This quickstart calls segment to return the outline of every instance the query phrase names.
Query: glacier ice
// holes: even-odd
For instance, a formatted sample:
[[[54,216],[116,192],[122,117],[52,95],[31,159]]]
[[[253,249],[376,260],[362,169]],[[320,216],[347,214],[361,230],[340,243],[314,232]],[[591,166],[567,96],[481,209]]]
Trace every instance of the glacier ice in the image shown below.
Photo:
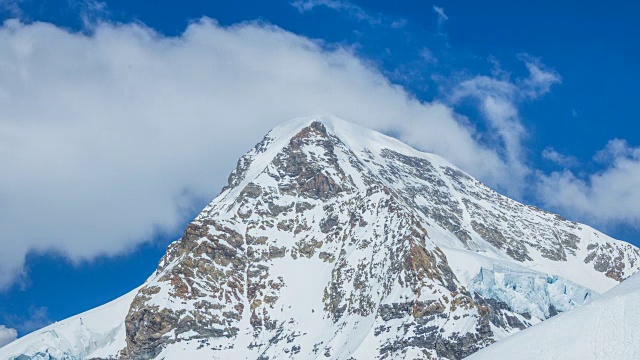
[[[599,296],[583,306],[548,320],[500,341],[472,355],[467,359],[480,360],[509,359],[527,360],[550,359],[575,360],[600,360],[604,359],[631,360],[640,359],[640,309],[638,305],[640,296],[640,274],[632,276],[617,286]]]
[[[522,314],[527,313],[539,319],[543,320],[555,315],[560,312],[564,312],[586,303],[595,295],[593,291],[562,278],[520,269],[510,268],[500,265],[494,265],[492,269],[481,268],[477,276],[473,278],[468,287],[471,292],[476,292],[482,297],[498,300],[507,304],[512,311]]]

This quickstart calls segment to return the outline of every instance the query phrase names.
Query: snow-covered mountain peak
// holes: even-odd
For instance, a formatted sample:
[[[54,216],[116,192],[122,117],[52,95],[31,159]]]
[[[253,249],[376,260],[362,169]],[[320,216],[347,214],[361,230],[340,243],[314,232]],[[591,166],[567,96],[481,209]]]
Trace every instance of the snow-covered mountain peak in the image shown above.
[[[182,238],[170,245],[154,274],[138,291],[122,324],[126,346],[110,356],[135,359],[172,358],[310,359],[437,358],[460,359],[504,337],[588,301],[638,270],[640,250],[585,226],[502,196],[437,155],[420,152],[390,137],[329,115],[292,120],[273,129],[250,151],[240,158],[223,191],[188,225]],[[31,354],[45,345],[24,350]]]
[[[447,163],[436,155],[418,151],[394,138],[385,135],[362,126],[343,120],[333,115],[327,114],[293,119],[282,124],[269,131],[262,141],[255,146],[252,150],[240,159],[238,166],[232,177],[238,170],[242,170],[243,184],[230,183],[225,189],[233,187],[241,188],[263,171],[280,151],[290,143],[292,139],[312,136],[327,137],[332,137],[336,139],[346,148],[355,154],[366,154],[366,157],[375,156],[380,160],[379,153],[384,149],[395,151],[407,155],[420,157]],[[236,194],[232,192],[232,196]]]

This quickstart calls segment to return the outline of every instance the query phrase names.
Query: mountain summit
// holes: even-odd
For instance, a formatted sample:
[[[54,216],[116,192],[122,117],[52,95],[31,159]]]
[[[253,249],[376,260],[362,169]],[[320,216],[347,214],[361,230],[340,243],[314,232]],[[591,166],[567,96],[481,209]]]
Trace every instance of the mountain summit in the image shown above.
[[[188,225],[182,237],[170,245],[153,275],[139,288],[109,304],[42,329],[0,349],[0,359],[81,358],[168,359],[392,359],[437,358],[460,359],[507,336],[589,301],[640,269],[640,250],[586,226],[500,195],[437,155],[420,152],[390,137],[329,116],[292,120],[270,131],[261,142],[241,158],[221,193]]]

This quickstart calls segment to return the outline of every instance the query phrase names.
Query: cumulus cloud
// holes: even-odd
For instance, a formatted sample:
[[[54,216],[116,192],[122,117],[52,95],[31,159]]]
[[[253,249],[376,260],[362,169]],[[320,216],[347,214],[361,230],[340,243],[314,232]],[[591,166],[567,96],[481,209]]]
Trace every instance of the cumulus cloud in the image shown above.
[[[640,147],[632,147],[624,140],[614,139],[609,142],[606,147],[594,156],[594,160],[604,165],[603,169],[597,172],[588,174],[577,174],[568,170],[554,172],[548,175],[539,174],[538,193],[541,200],[550,208],[570,214],[582,220],[605,226],[619,225],[623,223],[632,225],[638,229],[640,222]]]
[[[552,147],[548,147],[543,150],[541,154],[543,158],[554,163],[555,164],[566,168],[573,167],[579,164],[578,159],[573,156],[569,155],[565,155],[557,151]]]
[[[397,135],[402,140],[427,151],[438,153],[493,186],[509,182],[509,162],[496,150],[475,140],[479,136],[474,129],[459,122],[451,108],[441,103],[420,102],[347,49],[335,46],[329,51],[316,42],[263,23],[244,23],[224,28],[208,18],[192,23],[180,36],[166,37],[140,24],[97,24],[91,33],[76,33],[45,23],[24,24],[15,20],[7,21],[0,29],[0,227],[3,231],[0,243],[0,287],[6,287],[23,273],[25,253],[55,251],[75,262],[125,252],[160,232],[178,232],[188,207],[214,197],[225,182],[238,157],[258,142],[271,127],[291,118],[318,113],[333,113],[348,120]]]
[[[0,347],[2,347],[10,343],[16,339],[17,337],[17,332],[16,330],[12,328],[8,328],[3,325],[0,325]]]
[[[493,76],[480,75],[459,82],[451,92],[450,101],[455,104],[465,99],[473,99],[486,120],[490,130],[487,140],[497,142],[503,153],[512,179],[518,179],[501,184],[509,194],[517,197],[521,195],[526,183],[525,178],[532,172],[526,161],[526,156],[523,151],[523,140],[527,137],[527,132],[521,121],[518,108],[522,102],[536,99],[550,91],[552,85],[561,82],[561,78],[557,72],[546,69],[538,60],[525,56],[521,56],[528,71],[528,76],[512,80],[509,74],[503,71],[495,59],[489,58],[494,65]]]

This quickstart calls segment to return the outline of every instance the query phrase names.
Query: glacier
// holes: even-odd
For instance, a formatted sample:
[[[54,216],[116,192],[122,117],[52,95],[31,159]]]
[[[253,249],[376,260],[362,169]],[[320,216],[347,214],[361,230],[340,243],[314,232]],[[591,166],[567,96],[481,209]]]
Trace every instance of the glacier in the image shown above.
[[[605,359],[628,360],[636,360],[640,358],[640,274],[635,274],[612,289],[582,306],[552,318],[502,340],[470,356],[468,360],[516,359],[521,360],[601,360]]]
[[[513,311],[520,314],[527,314],[543,320],[562,312],[568,311],[584,304],[591,300],[596,294],[591,290],[555,275],[542,274],[513,267],[508,267],[501,265],[494,265],[492,269],[481,268],[480,272],[468,285],[469,290],[478,294],[484,298],[494,299],[505,303]]]

